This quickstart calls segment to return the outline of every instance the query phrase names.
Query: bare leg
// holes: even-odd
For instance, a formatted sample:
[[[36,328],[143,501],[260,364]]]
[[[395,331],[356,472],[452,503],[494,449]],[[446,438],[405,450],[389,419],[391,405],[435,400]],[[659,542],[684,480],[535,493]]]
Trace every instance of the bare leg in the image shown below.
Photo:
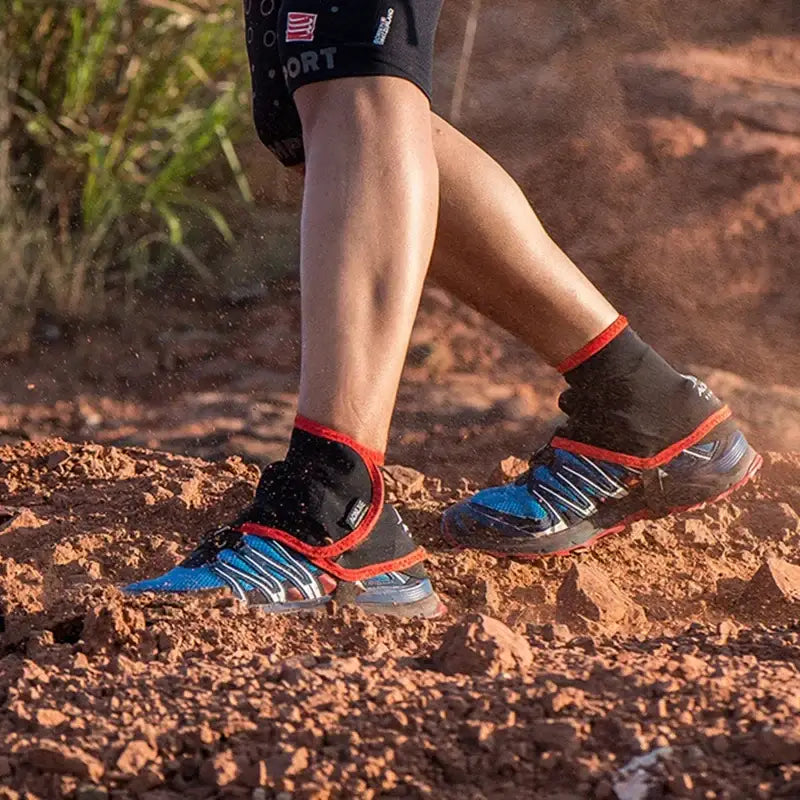
[[[431,276],[437,283],[523,340],[551,364],[556,365],[594,338],[615,320],[618,313],[546,233],[521,190],[509,175],[486,153],[442,119],[433,115],[434,145],[440,176],[440,213]]]
[[[405,355],[433,245],[437,213],[438,186],[428,101],[419,89],[406,80],[390,77],[345,78],[302,86],[294,96],[302,120],[306,156],[305,183],[301,235],[302,359],[299,413],[339,431],[376,450],[384,450]]]

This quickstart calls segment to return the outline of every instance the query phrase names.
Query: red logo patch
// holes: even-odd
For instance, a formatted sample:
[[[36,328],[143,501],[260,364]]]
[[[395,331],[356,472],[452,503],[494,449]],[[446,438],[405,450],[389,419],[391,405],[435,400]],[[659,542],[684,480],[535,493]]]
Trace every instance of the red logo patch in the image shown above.
[[[287,16],[287,21],[286,42],[299,41],[311,42],[314,38],[317,19],[317,14],[294,12],[289,12]]]

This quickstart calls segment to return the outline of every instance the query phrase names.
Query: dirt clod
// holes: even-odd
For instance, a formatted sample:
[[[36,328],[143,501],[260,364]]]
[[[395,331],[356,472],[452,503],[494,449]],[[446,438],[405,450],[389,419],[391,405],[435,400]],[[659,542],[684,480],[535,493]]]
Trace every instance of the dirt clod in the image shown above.
[[[478,674],[483,673],[493,676],[503,672],[525,669],[531,665],[533,657],[529,644],[525,639],[512,631],[500,621],[482,614],[470,614],[452,626],[444,635],[442,643],[433,656],[433,665],[442,672],[449,674]]]
[[[87,778],[97,782],[104,772],[103,764],[96,758],[77,747],[71,747],[59,742],[51,740],[42,740],[38,744],[20,752],[24,761],[39,770],[74,776],[78,778]]]
[[[741,600],[742,607],[759,616],[772,615],[800,610],[800,567],[780,559],[769,559],[759,568],[745,588]]]
[[[622,630],[630,631],[643,628],[646,622],[643,610],[615,585],[613,581],[598,568],[582,562],[571,567],[558,590],[556,613],[557,620],[575,631],[601,631],[607,634],[612,634]]]
[[[746,744],[745,751],[748,756],[759,763],[770,766],[800,762],[800,726],[795,720],[794,724],[789,724],[776,728],[765,726]]]

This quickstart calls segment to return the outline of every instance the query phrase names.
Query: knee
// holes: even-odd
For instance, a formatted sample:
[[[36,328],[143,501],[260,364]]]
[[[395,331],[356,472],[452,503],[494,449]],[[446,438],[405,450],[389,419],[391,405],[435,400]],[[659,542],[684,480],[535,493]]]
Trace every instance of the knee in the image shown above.
[[[428,121],[430,113],[428,99],[415,85],[404,79],[392,76],[364,76],[312,83],[302,86],[295,92],[294,98],[302,123],[303,134],[307,144],[318,137],[329,140],[357,142],[376,137],[392,138],[397,133],[417,125],[421,117]]]

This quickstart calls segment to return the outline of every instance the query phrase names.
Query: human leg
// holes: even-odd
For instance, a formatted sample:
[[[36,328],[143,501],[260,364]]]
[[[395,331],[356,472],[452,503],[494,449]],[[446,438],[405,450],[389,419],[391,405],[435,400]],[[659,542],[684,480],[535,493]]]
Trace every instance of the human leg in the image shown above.
[[[441,120],[434,119],[435,144],[441,184],[440,220],[431,274],[441,285],[518,336],[563,373],[569,387],[559,404],[568,417],[547,446],[535,454],[529,472],[511,485],[489,489],[453,507],[444,516],[444,531],[454,544],[522,556],[566,553],[622,529],[630,519],[659,515],[716,500],[751,478],[761,462],[731,419],[730,413],[700,380],[678,373],[632,332],[625,321],[546,234],[516,183],[490,157]]]
[[[618,313],[547,234],[519,186],[503,168],[479,147],[435,114],[432,119],[435,151],[440,175],[440,207],[436,241],[430,275],[441,286],[520,338],[554,367],[604,330],[616,319]]]
[[[245,7],[252,22],[247,33],[253,62],[257,128],[267,144],[288,166],[307,161],[301,245],[303,347],[300,407],[286,459],[264,469],[252,506],[204,542],[186,561],[161,577],[129,586],[131,593],[197,591],[227,587],[242,600],[276,612],[303,610],[327,603],[334,594],[369,611],[404,616],[435,616],[443,610],[421,563],[424,557],[394,508],[385,503],[380,467],[399,377],[433,243],[438,191],[425,86],[429,80],[435,4],[423,3],[420,15],[391,14],[396,25],[428,21],[427,29],[384,50],[373,28],[388,25],[364,0],[340,0],[338,7],[306,0],[300,13],[290,0],[277,12],[270,0],[254,9],[254,0]],[[273,64],[265,64],[261,42],[268,50],[277,43],[288,90],[295,92],[296,108]],[[277,13],[275,29],[261,18]]]

